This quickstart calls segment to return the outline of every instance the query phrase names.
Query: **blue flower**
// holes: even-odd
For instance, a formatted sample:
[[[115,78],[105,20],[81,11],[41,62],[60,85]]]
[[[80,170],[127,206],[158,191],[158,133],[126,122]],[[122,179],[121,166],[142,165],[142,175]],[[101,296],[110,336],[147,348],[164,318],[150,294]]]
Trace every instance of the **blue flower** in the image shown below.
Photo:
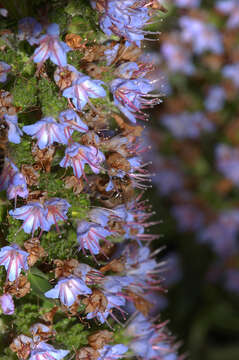
[[[112,81],[110,85],[113,95],[115,104],[122,112],[131,122],[136,123],[136,118],[144,120],[147,119],[147,115],[141,110],[148,107],[152,107],[162,102],[158,99],[158,95],[149,95],[148,93],[153,91],[154,89],[150,81],[142,78],[132,80],[116,79]]]
[[[0,265],[4,265],[7,272],[7,279],[5,280],[15,281],[19,276],[22,269],[26,271],[27,270],[28,270],[27,258],[29,255],[28,253],[20,249],[20,247],[16,244],[12,244],[14,245],[2,247],[0,253]]]
[[[18,144],[22,141],[21,140],[20,136],[24,135],[18,126],[18,120],[17,115],[9,115],[5,114],[4,117],[4,119],[8,125],[9,128],[8,133],[8,140],[13,143]]]
[[[42,65],[49,57],[52,62],[60,67],[63,67],[67,65],[67,60],[66,53],[72,49],[65,43],[59,40],[59,36],[60,32],[58,24],[53,23],[47,27],[46,34],[39,38],[39,42],[40,46],[36,48],[32,57],[35,63]]]
[[[235,185],[239,186],[239,150],[238,148],[234,148],[228,145],[224,144],[218,144],[216,148],[216,162],[218,170],[227,178],[231,180]]]
[[[72,134],[74,130],[79,132],[83,132],[84,133],[88,131],[88,126],[83,122],[75,111],[70,109],[65,111],[64,111],[59,114],[59,119],[60,123],[64,126],[64,132],[67,139],[70,139]]]
[[[222,70],[222,75],[226,78],[230,79],[234,84],[236,88],[239,88],[239,62],[238,62],[234,64],[229,64],[224,66]]]
[[[11,295],[6,293],[1,296],[0,297],[0,305],[4,314],[7,315],[11,315],[13,314],[15,309],[13,300]]]
[[[59,349],[55,349],[53,346],[48,344],[44,342],[41,342],[34,346],[34,347],[31,353],[29,360],[60,360],[64,358],[70,351],[66,350]]]
[[[220,86],[211,86],[207,94],[207,96],[204,102],[205,108],[210,112],[214,112],[219,111],[223,108],[226,96],[225,90]]]
[[[87,287],[84,281],[76,277],[72,276],[70,276],[70,277],[59,280],[56,286],[52,289],[46,292],[45,295],[48,298],[54,298],[52,299],[60,298],[61,303],[69,307],[77,300],[78,295],[88,295],[92,293],[91,289]]]
[[[27,198],[29,193],[27,187],[25,176],[19,172],[17,172],[13,177],[9,186],[7,190],[7,196],[9,200],[18,198],[16,197],[18,196],[23,198]]]
[[[71,206],[66,200],[59,198],[52,198],[49,200],[45,201],[44,206],[47,211],[46,216],[46,220],[49,226],[53,225],[54,223],[56,227],[59,232],[57,221],[63,221],[67,220],[67,214],[68,210]]]
[[[217,10],[226,15],[229,15],[229,18],[227,22],[227,26],[229,29],[233,29],[238,27],[239,25],[239,5],[238,0],[220,0],[222,1],[217,1],[216,6]]]
[[[193,74],[195,71],[195,67],[192,62],[192,56],[191,51],[188,50],[186,46],[180,43],[179,39],[174,39],[178,41],[172,41],[168,40],[163,42],[161,46],[161,52],[166,61],[167,65],[172,72],[180,72],[189,75]]]
[[[120,45],[121,44],[116,44],[116,45],[109,49],[105,50],[104,55],[106,56],[106,60],[107,66],[111,65],[114,61],[116,59],[117,55]]]
[[[60,165],[62,167],[67,167],[72,166],[74,174],[79,180],[83,174],[85,177],[84,168],[85,164],[89,165],[94,173],[98,174],[100,171],[100,164],[105,158],[103,153],[93,146],[87,146],[81,145],[77,143],[73,143],[71,146],[67,147],[65,153],[65,157],[61,160]]]
[[[102,240],[106,240],[106,237],[112,235],[111,232],[106,229],[100,225],[98,224],[83,220],[78,223],[77,230],[77,239],[80,246],[79,249],[85,252],[85,250],[89,250],[92,256],[99,254],[101,250],[100,248],[99,241]]]
[[[5,160],[4,167],[0,176],[0,191],[5,190],[9,189],[8,188],[11,184],[16,173],[17,174],[19,172],[18,168],[17,168],[13,162],[12,162],[7,158],[5,158]]]
[[[185,112],[177,114],[166,114],[162,116],[160,120],[164,126],[166,126],[176,138],[183,139],[187,138],[191,139],[195,139],[199,137],[202,132],[211,132],[215,129],[213,123],[209,121],[203,113],[198,111],[190,113],[185,111]]]
[[[18,36],[20,40],[26,40],[28,41],[30,45],[38,44],[39,40],[38,37],[42,31],[42,27],[34,18],[30,17],[28,17],[21,19],[18,23],[19,33],[18,31]]]
[[[222,37],[220,33],[214,25],[205,23],[204,22],[195,18],[187,16],[180,17],[179,23],[182,29],[182,35],[181,33],[182,40],[187,43],[191,43],[193,47],[194,52],[199,55],[206,51],[210,51],[216,54],[220,54],[223,52],[223,48]]]
[[[7,73],[11,70],[11,66],[6,63],[2,61],[0,61],[0,82],[5,82],[7,78]]]
[[[63,91],[63,96],[67,98],[71,98],[74,105],[77,110],[81,111],[85,106],[88,102],[90,102],[89,98],[97,98],[104,97],[106,96],[106,92],[104,88],[101,86],[105,83],[104,82],[99,80],[93,80],[88,76],[79,73],[78,77],[72,82],[72,86],[67,88]]]
[[[26,205],[21,207],[14,210],[10,210],[9,213],[12,216],[16,219],[24,220],[24,221],[19,231],[23,228],[26,233],[32,233],[32,236],[38,228],[40,228],[42,233],[42,231],[49,231],[51,224],[46,219],[46,210],[42,204],[38,202],[30,202]]]
[[[41,150],[51,145],[55,142],[61,143],[62,144],[66,144],[67,140],[64,133],[64,126],[61,124],[57,123],[55,119],[51,117],[46,117],[44,118],[32,125],[25,126],[23,127],[23,131],[27,134],[32,136],[32,137],[37,139],[37,144]]]
[[[103,10],[103,14],[100,19],[100,25],[102,30],[109,36],[113,35],[113,34],[126,39],[125,45],[128,46],[134,44],[140,47],[142,39],[144,41],[144,36],[151,33],[143,30],[150,18],[150,11],[147,2],[139,2],[136,0],[121,1],[119,0],[108,0],[107,5]]]
[[[106,345],[101,349],[98,350],[100,354],[100,357],[96,360],[110,360],[119,359],[128,351],[128,347],[122,344],[118,344],[114,345]]]

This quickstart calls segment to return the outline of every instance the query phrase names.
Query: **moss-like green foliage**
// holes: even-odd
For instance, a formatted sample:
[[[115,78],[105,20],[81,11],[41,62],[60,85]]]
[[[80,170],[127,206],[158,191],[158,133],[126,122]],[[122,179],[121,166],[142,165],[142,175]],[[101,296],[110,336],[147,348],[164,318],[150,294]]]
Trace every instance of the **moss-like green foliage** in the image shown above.
[[[29,235],[27,234],[22,230],[17,233],[22,223],[22,221],[16,220],[13,217],[9,216],[8,221],[9,222],[8,229],[8,233],[5,239],[11,243],[17,243],[20,247],[24,245],[23,244],[29,237]]]
[[[39,183],[39,189],[44,191],[47,192],[48,196],[51,197],[62,197],[62,191],[64,187],[64,183],[62,179],[60,178],[59,173],[53,171],[49,177],[49,173],[41,172]]]
[[[17,334],[21,334],[30,335],[29,329],[33,324],[39,320],[39,307],[38,305],[31,302],[31,301],[27,302],[25,296],[25,303],[17,306],[16,309],[14,317],[14,326],[15,324]]]
[[[11,74],[13,74],[19,76],[26,76],[33,75],[35,67],[33,62],[30,59],[30,58],[24,49],[19,50],[19,48],[16,52],[15,50],[11,48],[7,48],[6,50],[0,52],[0,60],[5,62],[11,65]]]
[[[20,108],[20,111],[23,111],[30,107],[35,106],[37,103],[37,86],[36,88],[37,83],[36,78],[24,79],[26,78],[18,78],[15,83],[12,91],[13,99],[13,103],[16,107]]]
[[[38,83],[38,98],[41,105],[41,108],[43,116],[50,116],[57,117],[59,113],[67,108],[67,102],[66,98],[62,97],[59,92],[59,90],[53,82],[51,82],[44,78],[43,79],[42,77]]]
[[[67,56],[67,60],[68,64],[70,64],[74,66],[77,70],[80,70],[80,62],[83,56],[83,53],[79,50],[76,50],[68,52]]]
[[[23,136],[21,143],[22,144],[14,144],[14,149],[13,146],[10,146],[10,153],[12,154],[13,160],[13,161],[18,168],[20,168],[22,164],[32,164],[34,163],[33,158],[31,151],[31,141],[28,141],[31,139],[27,136],[26,136],[25,140]]]
[[[50,232],[43,234],[41,242],[42,246],[48,254],[48,259],[50,262],[57,258],[60,259],[64,259],[77,258],[78,251],[77,250],[77,242],[75,230],[67,229],[62,230],[60,226],[61,233],[59,234],[52,229]]]
[[[80,5],[78,0],[71,0],[65,9],[66,13],[72,16],[72,19],[68,26],[68,32],[77,34],[81,35],[84,39],[88,39],[88,41],[92,42],[99,38],[103,36],[103,34],[97,26],[98,22],[98,13],[93,10],[88,1],[81,0]]]
[[[1,355],[1,360],[18,360],[18,359],[17,355],[10,350],[10,348],[6,348],[4,352],[4,355]]]
[[[77,198],[76,196],[73,192],[68,190],[66,193],[67,193],[69,201],[71,205],[71,208],[69,209],[70,215],[73,218],[80,220],[87,218],[87,215],[89,211],[90,206],[90,202],[89,197],[87,194],[80,194]]]
[[[63,345],[70,350],[77,349],[88,344],[87,336],[90,335],[88,331],[84,330],[84,325],[80,324],[77,320],[73,319],[68,319],[66,318],[59,321],[54,325],[54,329],[55,329],[57,333],[56,336],[56,340],[58,343]]]

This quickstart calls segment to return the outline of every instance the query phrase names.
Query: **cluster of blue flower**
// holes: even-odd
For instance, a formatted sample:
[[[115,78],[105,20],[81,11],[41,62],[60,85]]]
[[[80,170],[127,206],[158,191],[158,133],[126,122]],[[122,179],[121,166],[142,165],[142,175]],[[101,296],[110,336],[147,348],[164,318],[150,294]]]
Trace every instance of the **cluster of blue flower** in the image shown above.
[[[80,184],[84,178],[87,187],[92,176],[107,176],[103,190],[107,194],[117,191],[117,182],[128,182],[134,195],[124,197],[120,204],[107,207],[93,207],[86,219],[78,220],[75,232],[78,243],[78,250],[95,262],[100,269],[72,259],[65,260],[61,269],[55,268],[55,286],[43,294],[47,299],[59,299],[58,304],[69,311],[83,303],[85,307],[86,321],[94,318],[101,324],[106,323],[111,329],[113,325],[108,316],[117,322],[126,319],[126,308],[133,304],[133,310],[141,311],[143,315],[137,314],[132,317],[125,326],[125,344],[110,344],[103,341],[96,349],[89,346],[78,350],[76,359],[86,359],[111,360],[121,358],[131,354],[144,359],[175,360],[179,358],[174,340],[168,333],[164,323],[155,326],[148,317],[151,295],[162,288],[160,275],[162,264],[157,263],[148,245],[144,246],[144,241],[149,243],[158,236],[146,233],[146,229],[155,223],[148,220],[152,214],[148,209],[146,201],[142,200],[142,194],[138,196],[134,193],[134,188],[147,189],[150,176],[140,155],[145,149],[141,146],[137,132],[141,128],[135,125],[137,119],[144,120],[148,118],[144,110],[160,103],[152,80],[146,77],[152,68],[146,64],[132,61],[121,62],[115,71],[117,77],[108,84],[98,79],[93,79],[67,63],[67,53],[72,50],[66,43],[60,40],[59,26],[53,22],[45,28],[33,18],[28,17],[21,20],[17,37],[19,41],[26,41],[32,46],[37,46],[31,58],[37,65],[36,76],[40,77],[42,69],[47,59],[57,66],[54,75],[54,81],[60,88],[62,96],[68,99],[69,108],[59,113],[58,118],[49,115],[30,125],[19,127],[17,115],[4,114],[3,119],[9,127],[8,141],[19,144],[26,133],[33,138],[39,151],[47,150],[57,143],[61,146],[65,146],[65,155],[58,165],[63,168],[72,167],[75,181]],[[59,226],[63,226],[68,219],[71,205],[67,200],[59,197],[49,198],[46,193],[38,198],[29,199],[31,188],[26,178],[10,159],[6,158],[4,167],[0,177],[0,190],[6,190],[8,199],[15,199],[15,209],[8,211],[12,218],[23,221],[17,233],[23,229],[25,233],[31,234],[31,241],[39,241],[43,233],[51,230],[53,224],[60,233]],[[92,6],[100,12],[100,26],[107,36],[117,35],[125,41],[125,50],[131,46],[140,47],[141,43],[150,32],[143,29],[150,24],[156,3],[147,0],[139,1],[100,0],[92,2]],[[25,350],[24,359],[35,360],[60,360],[69,354],[69,350],[56,349],[46,342],[53,330],[45,323],[37,323],[30,328],[31,337],[21,334],[14,339],[11,348],[21,358],[22,346]],[[115,136],[102,139],[86,121],[85,110],[99,112],[93,99],[105,98],[108,91],[112,94],[117,115],[124,124],[123,131]],[[10,244],[0,249],[0,264],[6,268],[6,282],[18,285],[22,272],[27,273],[32,264],[30,250],[24,245],[27,251],[23,250],[16,244]],[[102,267],[101,255],[109,261],[109,254],[105,252],[104,243],[112,245],[109,236],[120,236],[121,243],[112,260]],[[10,315],[14,313],[14,303],[10,293],[5,292],[0,298],[3,313]],[[116,61],[119,48],[123,44],[117,43],[105,50],[104,57],[109,67]],[[0,61],[0,81],[5,82],[12,66]],[[68,73],[70,81],[66,86],[59,85],[63,73]],[[25,199],[22,206],[17,207],[17,196]],[[133,125],[127,123],[121,118],[120,111]],[[115,314],[115,310],[119,312],[119,320]],[[73,140],[78,136],[79,141]]]

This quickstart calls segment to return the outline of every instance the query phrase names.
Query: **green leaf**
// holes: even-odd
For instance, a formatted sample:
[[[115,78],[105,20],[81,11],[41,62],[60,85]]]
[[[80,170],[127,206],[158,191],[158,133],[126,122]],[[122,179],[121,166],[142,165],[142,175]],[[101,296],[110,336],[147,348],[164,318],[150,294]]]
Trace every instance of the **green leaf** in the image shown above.
[[[31,268],[31,269],[28,274],[28,278],[30,282],[32,291],[41,298],[45,301],[46,301],[46,298],[44,294],[47,291],[51,289],[51,285],[49,284],[48,277],[36,267]],[[48,300],[49,302],[51,301],[49,300]]]

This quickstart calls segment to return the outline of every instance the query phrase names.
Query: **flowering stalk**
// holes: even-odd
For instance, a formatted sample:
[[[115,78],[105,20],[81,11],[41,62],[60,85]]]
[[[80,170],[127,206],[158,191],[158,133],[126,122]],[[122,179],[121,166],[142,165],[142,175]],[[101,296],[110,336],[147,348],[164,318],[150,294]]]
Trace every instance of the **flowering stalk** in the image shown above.
[[[4,243],[0,251],[2,290],[0,299],[3,313],[14,317],[16,326],[12,330],[10,348],[19,359],[29,360],[94,359],[110,360],[135,356],[147,359],[179,359],[178,350],[163,324],[151,324],[149,319],[151,303],[154,293],[165,292],[160,274],[162,266],[151,253],[150,244],[158,235],[148,233],[149,227],[157,223],[150,221],[152,211],[137,189],[146,190],[151,180],[147,165],[140,157],[143,151],[141,120],[150,119],[147,110],[161,102],[151,74],[154,67],[140,60],[142,41],[155,34],[145,28],[150,25],[160,7],[157,2],[128,0],[121,2],[117,0],[103,1],[91,1],[91,6],[84,3],[63,2],[59,24],[51,21],[55,14],[54,4],[45,4],[37,20],[32,17],[22,18],[18,24],[18,33],[13,35],[13,28],[3,38],[3,57],[6,61],[10,51],[11,56],[8,62],[0,61],[0,80],[6,90],[13,93],[13,99],[1,106],[0,120],[7,124],[7,139],[17,146],[12,160],[6,157],[0,176],[0,186],[10,201],[3,205],[7,216],[3,227]],[[133,332],[136,317],[148,329]],[[92,33],[97,35],[101,34],[99,43],[91,39]],[[95,32],[95,19],[102,30]],[[104,330],[94,331],[102,324],[106,324]],[[0,91],[0,102],[5,101],[5,95]],[[142,341],[142,348],[136,348],[136,341]],[[26,95],[21,87],[22,81],[26,84]],[[18,87],[11,80],[11,76],[19,82]],[[21,322],[25,310],[26,318]],[[115,337],[113,331],[122,336]],[[8,354],[8,350],[4,349],[4,356]],[[80,32],[85,31],[83,39]],[[74,15],[82,12],[83,16]]]

